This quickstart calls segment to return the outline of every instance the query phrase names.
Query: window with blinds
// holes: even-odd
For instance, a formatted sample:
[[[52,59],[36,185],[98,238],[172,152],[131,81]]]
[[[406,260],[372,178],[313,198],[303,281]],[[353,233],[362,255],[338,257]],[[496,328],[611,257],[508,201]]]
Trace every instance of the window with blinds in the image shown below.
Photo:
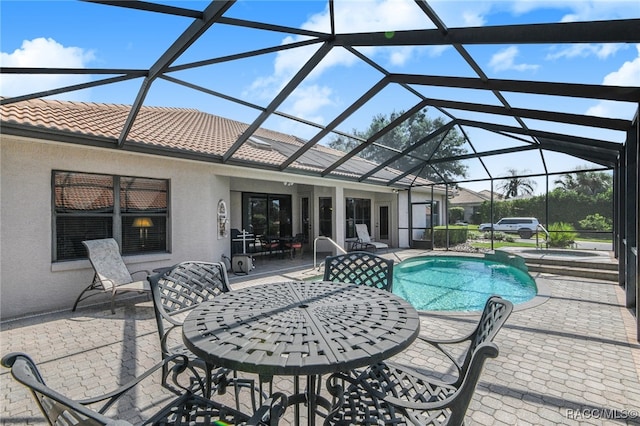
[[[123,254],[130,254],[168,251],[169,180],[61,171],[54,171],[52,177],[53,185],[53,261],[73,260],[86,257],[86,250],[82,244],[83,240],[107,238],[115,238],[118,242]]]

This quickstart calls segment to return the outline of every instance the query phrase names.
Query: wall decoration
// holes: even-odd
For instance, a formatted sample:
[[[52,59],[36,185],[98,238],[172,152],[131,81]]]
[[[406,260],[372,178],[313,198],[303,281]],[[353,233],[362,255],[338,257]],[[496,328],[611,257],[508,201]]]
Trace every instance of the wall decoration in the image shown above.
[[[218,239],[223,239],[228,237],[228,230],[229,222],[227,210],[227,206],[225,201],[221,199],[218,203],[217,212],[218,235]]]

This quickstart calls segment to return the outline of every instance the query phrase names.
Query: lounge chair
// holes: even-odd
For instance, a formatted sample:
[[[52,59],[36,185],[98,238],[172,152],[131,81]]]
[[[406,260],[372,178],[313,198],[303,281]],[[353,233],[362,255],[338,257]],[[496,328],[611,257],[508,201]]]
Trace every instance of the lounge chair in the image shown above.
[[[168,357],[140,376],[114,391],[104,395],[84,400],[73,400],[57,392],[46,385],[34,361],[26,353],[8,353],[0,362],[5,367],[10,368],[14,378],[29,389],[48,422],[53,425],[118,426],[132,426],[127,420],[116,420],[106,414],[111,406],[145,379],[161,368],[169,368],[174,374],[176,385],[181,385],[178,376],[184,374],[195,374],[197,378],[197,373],[185,366],[183,356]],[[167,398],[170,402],[139,425],[169,425],[176,426],[185,425],[189,426],[219,424],[267,425],[275,424],[285,411],[287,404],[287,396],[277,392],[252,414],[244,413],[193,393],[184,386],[176,398]],[[158,395],[158,399],[166,400],[167,395]]]
[[[372,247],[374,250],[383,249],[388,249],[389,247],[386,243],[378,242],[372,240],[370,235],[366,224],[356,224],[356,232],[359,239],[354,243],[354,247],[359,250],[366,250]]]
[[[148,293],[151,291],[147,279],[150,273],[147,269],[130,273],[122,258],[118,244],[112,237],[107,239],[89,240],[82,242],[87,250],[88,257],[94,270],[94,275],[92,283],[82,291],[76,300],[71,311],[75,311],[77,306],[80,301],[92,296],[105,292],[111,293],[111,312],[115,315],[114,304],[115,298],[117,294],[127,292]],[[133,275],[143,272],[145,275],[143,280],[135,281]],[[85,295],[86,292],[94,292],[89,294]]]
[[[323,280],[345,282],[366,285],[389,291],[393,290],[393,260],[384,258],[369,252],[356,251],[334,256],[330,256],[325,259],[324,274]]]

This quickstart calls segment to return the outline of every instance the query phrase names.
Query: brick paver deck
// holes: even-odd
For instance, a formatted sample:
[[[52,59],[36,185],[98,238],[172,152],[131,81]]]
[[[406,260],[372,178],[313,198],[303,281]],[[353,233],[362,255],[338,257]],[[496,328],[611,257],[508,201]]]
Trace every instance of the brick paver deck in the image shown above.
[[[467,417],[468,425],[620,424],[640,424],[640,345],[634,340],[633,317],[629,310],[624,308],[622,289],[612,282],[533,273],[537,282],[550,290],[552,297],[534,307],[516,309],[496,339],[500,352],[499,358],[487,361]],[[74,398],[86,398],[107,392],[148,368],[160,359],[152,302],[138,298],[136,302],[117,303],[116,315],[110,315],[108,306],[81,307],[74,313],[67,311],[1,323],[0,354],[22,350],[35,358],[50,386]],[[36,405],[24,387],[16,383],[5,368],[0,371],[1,421],[3,425],[46,424]],[[136,422],[165,399],[155,377],[131,398],[120,403],[109,412],[113,415]],[[475,325],[478,316],[423,313],[422,318],[422,333],[429,336],[449,337],[467,332]],[[426,345],[417,343],[396,358],[434,374],[447,374],[447,363]],[[295,270],[293,261],[269,264],[281,271],[271,273],[267,278],[257,273],[268,264],[258,262],[258,270],[245,277],[232,277],[232,287],[250,285],[267,280],[296,278],[301,276],[300,270]],[[400,259],[416,254],[410,250],[388,254]],[[276,387],[287,390],[289,383],[283,380]],[[302,271],[307,275],[316,274],[307,266]],[[292,409],[283,423],[287,425]]]

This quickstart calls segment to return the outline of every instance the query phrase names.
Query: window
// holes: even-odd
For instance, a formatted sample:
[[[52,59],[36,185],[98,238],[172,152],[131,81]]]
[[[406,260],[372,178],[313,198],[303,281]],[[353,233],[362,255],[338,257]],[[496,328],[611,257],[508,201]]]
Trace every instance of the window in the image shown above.
[[[246,231],[257,235],[284,237],[285,236],[292,236],[292,220],[291,195],[263,194],[243,193],[243,226]]]
[[[115,238],[119,243],[123,254],[128,254],[167,251],[168,229],[168,198],[169,184],[168,180],[117,176],[59,171],[53,171],[53,261],[73,260],[86,257],[86,250],[82,244],[83,240],[106,238]]]
[[[354,226],[357,224],[367,224],[367,229],[371,230],[371,200],[367,199],[346,198],[346,210],[345,214],[346,222],[346,227],[345,232],[346,238],[353,238],[358,237]]]

